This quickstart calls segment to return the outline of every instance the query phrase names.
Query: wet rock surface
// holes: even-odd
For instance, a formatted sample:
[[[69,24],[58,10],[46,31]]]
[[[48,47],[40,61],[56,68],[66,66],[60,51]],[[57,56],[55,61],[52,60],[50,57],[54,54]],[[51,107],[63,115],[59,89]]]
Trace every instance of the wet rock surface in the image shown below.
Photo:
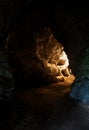
[[[80,54],[79,56],[78,54],[78,56],[75,63],[76,64],[74,68],[75,69],[76,79],[72,86],[72,89],[70,95],[77,100],[78,100],[84,103],[89,103],[89,93],[88,95],[89,91],[89,46],[83,50]]]

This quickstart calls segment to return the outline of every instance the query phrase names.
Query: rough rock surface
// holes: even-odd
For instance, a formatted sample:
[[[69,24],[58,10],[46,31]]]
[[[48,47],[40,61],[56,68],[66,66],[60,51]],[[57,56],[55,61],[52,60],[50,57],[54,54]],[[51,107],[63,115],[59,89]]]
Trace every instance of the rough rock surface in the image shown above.
[[[14,89],[13,81],[13,77],[11,71],[8,61],[8,54],[6,44],[7,38],[9,34],[11,24],[11,20],[12,22],[13,20],[14,15],[18,14],[26,4],[28,2],[28,3],[32,1],[29,0],[29,2],[28,0],[24,1],[18,0],[20,1],[15,0],[17,1],[13,0],[12,1],[10,0],[0,0],[0,100],[8,98],[10,95],[12,99],[12,92]]]
[[[32,68],[29,72],[29,65],[30,63],[30,68],[36,67],[36,62],[35,64],[28,58],[35,58],[33,49],[29,51],[29,45],[31,48],[31,41],[29,40],[32,32],[31,27],[35,28],[44,24],[50,23],[60,42],[60,39],[64,41],[64,46],[69,54],[70,58],[72,57],[72,62],[75,55],[87,45],[89,44],[89,12],[88,8],[84,7],[84,2],[82,7],[81,5],[82,1],[79,6],[77,3],[77,8],[73,5],[68,4],[68,1],[61,1],[59,5],[56,1],[52,1],[48,4],[48,0],[46,3],[41,1],[39,2],[34,0],[33,5],[32,4],[28,10],[27,8],[23,9],[26,0],[0,0],[3,1],[0,10],[0,46],[2,44],[10,30],[9,31],[9,26],[12,18],[12,25],[10,29],[15,31],[18,30],[16,38],[20,40],[15,42],[15,38],[12,38],[15,44],[12,44],[13,48],[10,49],[15,53],[11,53],[13,58],[12,59],[13,62],[12,71],[16,74],[15,77],[19,78],[20,82],[22,82],[24,78],[24,74],[27,78],[33,71]],[[82,107],[82,105],[78,107],[71,102],[71,103],[67,101],[62,103],[63,104],[59,103],[59,95],[56,98],[55,94],[59,93],[57,86],[49,91],[53,92],[50,94],[48,90],[45,92],[48,92],[44,97],[42,92],[39,96],[35,93],[32,101],[32,96],[29,98],[29,93],[24,95],[24,100],[27,94],[25,106],[26,110],[28,109],[31,114],[30,107],[27,106],[31,103],[33,103],[33,108],[35,112],[32,117],[29,113],[25,119],[25,120],[21,121],[20,126],[17,126],[17,129],[24,129],[28,128],[37,129],[60,130],[71,130],[77,129],[75,130],[84,129],[89,130],[89,107]],[[84,53],[83,58],[78,60],[80,68],[79,69],[77,65],[76,73],[75,73],[77,77],[72,89],[71,93],[71,97],[82,102],[89,102],[89,90],[88,86],[89,82],[88,69],[88,63],[89,59],[88,56],[88,52]],[[8,91],[13,89],[12,82],[12,77],[10,71],[8,71],[9,68],[7,62],[5,52],[1,51],[2,47],[0,49],[0,56],[1,58],[0,63],[1,71],[0,69],[1,78],[3,73],[5,77],[0,79],[0,86],[1,98],[2,94],[7,95],[12,91]],[[0,111],[0,119],[1,117],[0,124],[3,116],[3,125],[7,130],[9,125],[11,128],[11,123],[13,119],[12,112],[8,112],[12,109],[10,108],[6,109],[6,105],[4,107],[1,105],[5,110]],[[21,108],[20,103],[18,108],[19,112],[23,111],[22,112],[21,118],[24,112]],[[45,107],[52,108],[51,110],[47,111]],[[20,85],[18,81],[17,85],[22,87],[23,84]],[[39,105],[34,107],[34,106],[35,103]],[[30,102],[26,103],[28,98]],[[63,90],[60,93],[66,89],[62,87]],[[36,75],[35,82],[38,76]],[[52,7],[51,4],[50,3],[54,3]],[[12,16],[16,14],[16,17]],[[2,89],[3,86],[6,89]],[[33,99],[35,94],[35,100]],[[40,81],[41,83],[41,79],[39,77]],[[25,81],[25,86],[27,85]],[[8,101],[7,106],[9,106]],[[56,89],[56,92],[53,90]],[[30,0],[28,0],[29,4]],[[17,74],[15,73],[17,70]],[[27,80],[29,81],[29,77]],[[41,101],[41,105],[39,101]],[[36,110],[38,110],[37,112],[36,114]],[[11,115],[11,119],[9,118]],[[19,16],[18,14],[19,11]],[[32,23],[30,24],[27,23]],[[32,93],[33,95],[33,90]],[[51,107],[50,105],[51,102]],[[45,109],[40,109],[43,108]],[[76,117],[77,114],[77,119]]]
[[[64,48],[61,43],[58,42],[52,33],[50,29],[51,28],[42,28],[44,29],[39,29],[41,30],[37,32],[37,36],[35,38],[37,46],[36,49],[36,55],[40,62],[41,62],[42,66],[39,67],[39,70],[42,70],[45,76],[44,79],[45,77],[49,78],[50,76],[56,78],[56,76],[61,76],[63,75],[62,71],[66,72],[67,75],[71,75],[68,73],[69,61],[67,55],[64,51]],[[64,74],[65,76],[65,73]]]
[[[75,71],[76,79],[74,83],[72,85],[72,89],[70,95],[71,97],[75,99],[85,103],[89,103],[89,46],[83,50],[79,55],[76,60],[74,69]]]

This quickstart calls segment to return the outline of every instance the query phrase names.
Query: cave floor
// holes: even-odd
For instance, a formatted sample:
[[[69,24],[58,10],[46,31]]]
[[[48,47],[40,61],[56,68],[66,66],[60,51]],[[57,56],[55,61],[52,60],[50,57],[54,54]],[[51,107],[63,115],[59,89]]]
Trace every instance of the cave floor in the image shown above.
[[[14,130],[89,130],[89,106],[81,103],[77,101],[75,101],[68,96],[69,91],[70,93],[70,88],[71,84],[74,78],[72,74],[71,78],[72,79],[71,81],[70,78],[66,78],[65,80],[65,84],[64,82],[56,83],[46,86],[40,88],[21,90],[23,91],[18,91],[17,96],[16,94],[17,101],[15,110],[14,114],[11,114],[15,116],[11,116],[10,115],[12,108],[9,109],[9,112],[10,111],[8,115],[9,115],[9,122],[8,128],[9,127],[11,122],[13,127],[14,125]],[[7,125],[6,128],[7,130]],[[8,129],[10,130],[10,128]],[[11,117],[11,120],[10,118]],[[16,123],[13,123],[14,122]],[[12,127],[11,128],[12,130]]]

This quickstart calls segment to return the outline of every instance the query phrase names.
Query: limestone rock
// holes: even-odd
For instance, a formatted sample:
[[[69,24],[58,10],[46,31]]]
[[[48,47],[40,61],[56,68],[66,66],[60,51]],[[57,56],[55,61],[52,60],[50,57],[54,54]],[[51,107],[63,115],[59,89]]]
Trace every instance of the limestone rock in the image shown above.
[[[37,58],[38,58],[41,64],[42,64],[44,65],[40,66],[40,68],[43,72],[46,78],[47,77],[48,79],[48,75],[50,78],[50,76],[54,78],[55,79],[57,75],[61,76],[63,75],[62,71],[65,70],[67,70],[68,69],[69,63],[68,57],[67,56],[65,52],[64,53],[64,48],[62,44],[58,42],[52,33],[50,29],[51,28],[44,28],[40,29],[40,31],[38,31],[35,37],[36,45],[37,43],[36,52]],[[69,71],[65,71],[67,72]],[[70,73],[66,73],[68,74]]]

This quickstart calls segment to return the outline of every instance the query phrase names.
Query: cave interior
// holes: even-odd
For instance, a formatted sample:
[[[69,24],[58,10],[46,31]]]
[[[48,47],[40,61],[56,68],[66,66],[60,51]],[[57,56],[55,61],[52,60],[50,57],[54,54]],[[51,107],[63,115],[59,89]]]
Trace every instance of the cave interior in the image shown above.
[[[5,104],[2,104],[1,111],[1,124],[2,130],[6,129],[13,130],[46,130],[88,130],[89,128],[89,109],[88,105],[83,104],[80,102],[70,97],[69,94],[71,90],[72,83],[75,81],[77,73],[76,71],[79,66],[77,65],[78,57],[81,58],[81,52],[88,46],[89,42],[89,11],[87,3],[80,2],[79,4],[73,1],[61,1],[57,2],[57,0],[49,1],[45,0],[41,1],[31,0],[22,1],[18,0],[20,2],[12,2],[14,6],[11,8],[6,6],[7,10],[7,18],[9,22],[8,26],[7,34],[8,34],[4,42],[5,42],[7,49],[8,57],[8,61],[13,77],[13,83],[15,88],[14,93],[14,99],[9,102],[5,102]],[[51,28],[51,34],[46,33],[42,38],[44,44],[44,40],[51,35],[54,37],[53,42],[57,43],[60,50],[59,44],[62,45],[68,57],[69,62],[68,71],[71,71],[69,75],[62,71],[62,78],[54,78],[58,76],[58,73],[55,73],[54,68],[51,70],[51,74],[46,73],[48,68],[46,68],[53,64],[46,64],[49,59],[44,58],[46,54],[51,52],[49,40],[46,45],[40,44],[39,39],[36,39],[35,35],[36,31],[40,36],[38,38],[42,35],[43,32],[38,31],[45,28]],[[39,51],[43,46],[49,47],[49,51],[43,50],[43,52],[37,53],[40,52],[35,50],[39,47]]]

